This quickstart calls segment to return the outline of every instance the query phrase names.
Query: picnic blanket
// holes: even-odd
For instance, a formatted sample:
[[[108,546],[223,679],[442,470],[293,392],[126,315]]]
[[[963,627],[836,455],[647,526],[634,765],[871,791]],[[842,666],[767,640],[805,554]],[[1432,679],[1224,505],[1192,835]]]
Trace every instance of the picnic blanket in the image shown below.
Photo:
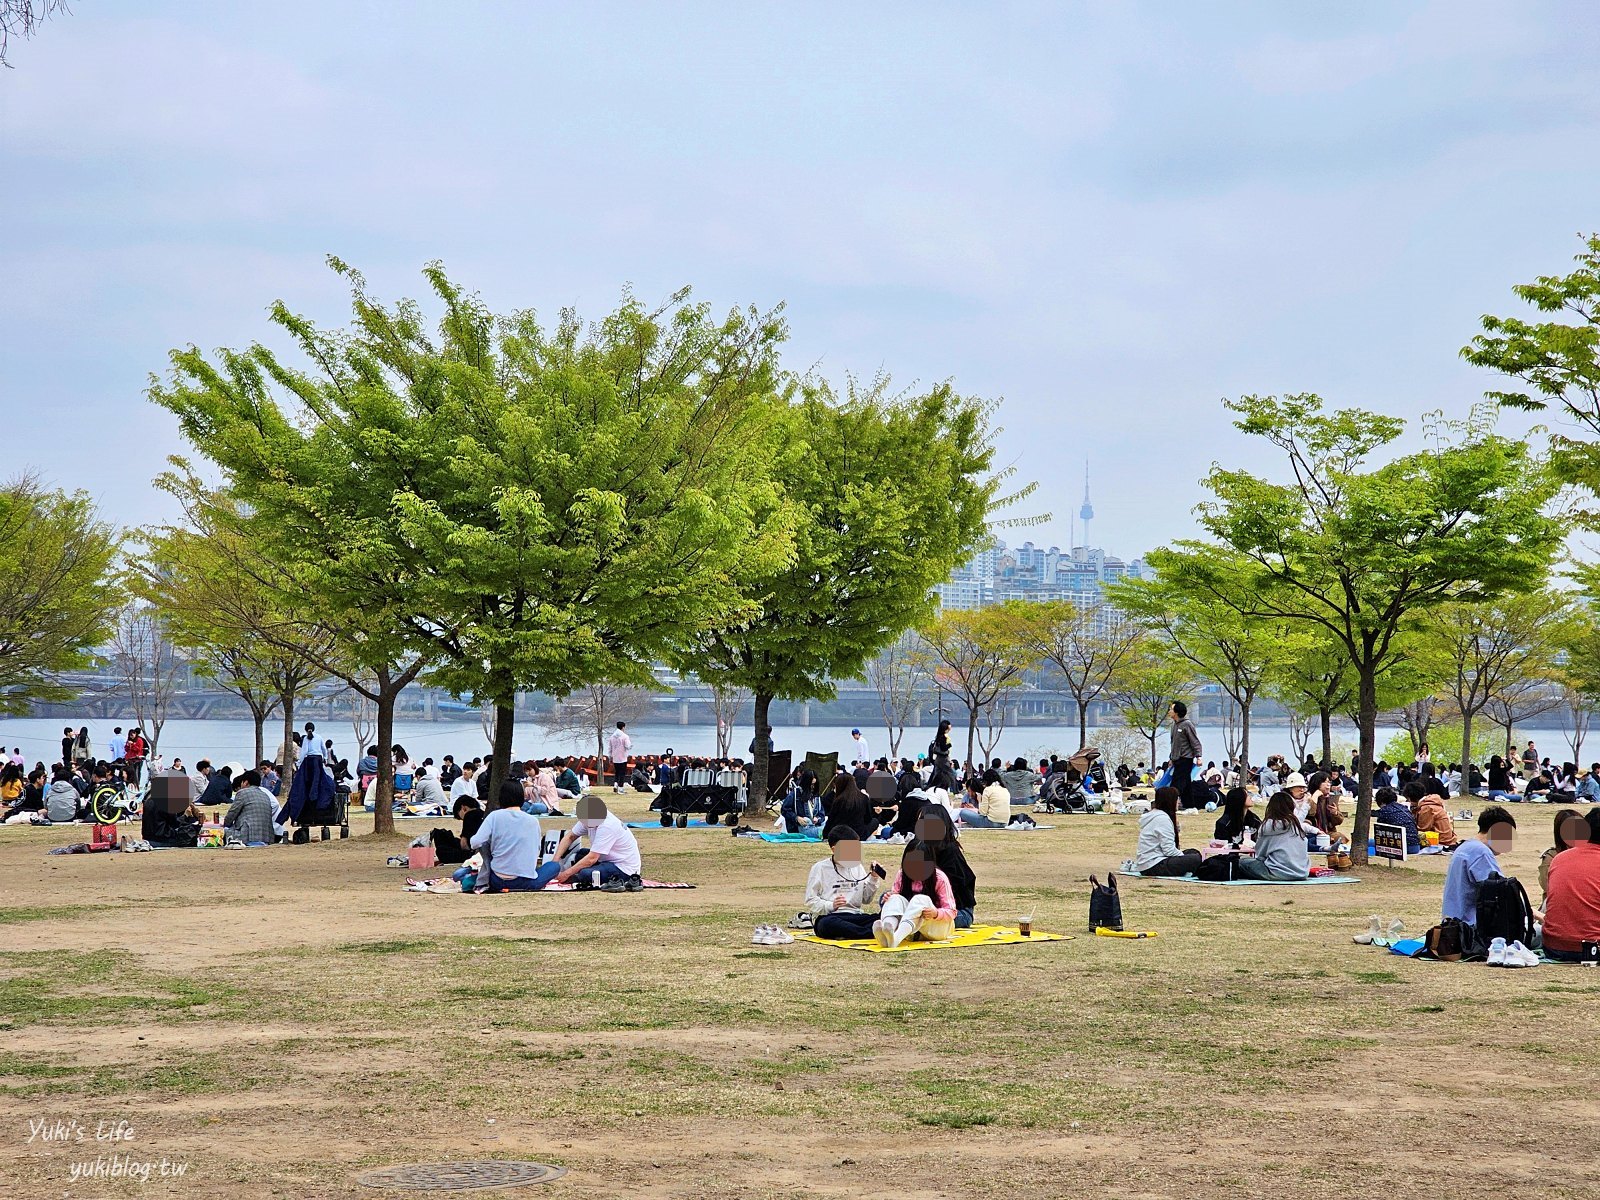
[[[1056,828],[1053,824],[1037,823],[1032,825],[1018,824],[1008,824],[996,827],[970,826],[962,823],[958,826],[960,833],[964,834],[968,832],[1031,832],[1037,830],[1044,830]]]
[[[896,947],[881,946],[874,939],[854,940],[833,940],[821,938],[812,933],[795,933],[796,939],[809,941],[822,945],[880,953],[894,953],[917,950],[965,948],[1071,940],[1073,936],[1035,931],[1028,937],[1023,937],[1016,928],[985,925],[975,925],[970,928],[956,931],[953,937],[944,941],[909,940]]]
[[[1354,884],[1361,882],[1357,876],[1335,874],[1310,877],[1306,879],[1289,881],[1244,879],[1228,880],[1201,880],[1191,875],[1179,876],[1145,876],[1134,872],[1118,871],[1119,876],[1160,883],[1179,883],[1209,886],[1284,886]]]
[[[658,821],[645,821],[643,822],[626,822],[627,828],[637,830],[661,830],[678,828],[675,824],[665,826]],[[683,827],[690,829],[723,829],[728,828],[717,822],[709,822],[702,820],[691,820]]]
[[[425,879],[407,878],[403,890],[415,892],[451,893],[461,894],[461,884],[448,877]],[[645,889],[669,889],[673,890],[694,889],[697,885],[679,882],[667,882],[649,879],[644,879],[643,884]],[[551,883],[541,890],[547,892],[601,891],[593,888],[580,888],[574,883],[559,884]],[[536,892],[519,892],[513,894],[539,894]]]

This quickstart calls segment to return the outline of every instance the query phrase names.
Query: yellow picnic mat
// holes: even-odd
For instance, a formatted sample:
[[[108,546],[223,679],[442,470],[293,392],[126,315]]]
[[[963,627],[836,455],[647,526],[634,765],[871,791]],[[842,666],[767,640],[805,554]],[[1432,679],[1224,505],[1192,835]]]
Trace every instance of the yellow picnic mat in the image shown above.
[[[1073,936],[1035,931],[1028,937],[1023,937],[1016,928],[985,925],[975,925],[968,929],[958,930],[950,940],[940,941],[909,940],[896,947],[880,946],[874,939],[856,940],[832,940],[820,938],[808,933],[797,933],[795,938],[829,946],[883,953],[946,948],[965,948],[1070,940]]]

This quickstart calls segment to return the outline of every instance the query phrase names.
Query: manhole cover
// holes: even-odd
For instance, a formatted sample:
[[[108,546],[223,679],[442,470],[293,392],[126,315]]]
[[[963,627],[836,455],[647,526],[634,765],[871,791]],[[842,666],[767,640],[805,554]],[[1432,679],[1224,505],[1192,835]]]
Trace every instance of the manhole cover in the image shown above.
[[[369,1172],[359,1177],[357,1182],[371,1188],[456,1191],[517,1187],[554,1181],[565,1174],[565,1169],[536,1162],[485,1160],[397,1166]]]

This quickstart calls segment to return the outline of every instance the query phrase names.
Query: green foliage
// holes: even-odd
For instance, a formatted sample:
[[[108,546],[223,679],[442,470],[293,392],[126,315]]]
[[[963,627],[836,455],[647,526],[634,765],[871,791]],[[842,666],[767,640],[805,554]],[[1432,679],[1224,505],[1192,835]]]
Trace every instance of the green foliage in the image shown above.
[[[1435,725],[1429,730],[1428,741],[1431,760],[1442,766],[1462,762],[1462,728],[1458,725]],[[1378,751],[1378,758],[1394,764],[1411,762],[1414,758],[1411,742],[1405,731],[1401,730],[1392,735]],[[1499,751],[1498,740],[1489,729],[1485,728],[1474,732],[1472,739],[1472,755],[1469,761],[1482,767],[1491,755]]]
[[[785,330],[776,316],[736,312],[719,321],[680,294],[656,312],[631,299],[592,328],[566,310],[551,330],[525,310],[497,318],[431,264],[424,273],[443,311],[433,334],[415,301],[385,307],[368,296],[360,275],[331,259],[352,286],[354,329],[331,335],[276,304],[271,317],[297,343],[309,366],[292,368],[265,347],[220,352],[215,366],[192,348],[174,355],[177,377],[151,396],[177,414],[187,438],[222,469],[228,489],[251,513],[245,527],[265,558],[292,575],[295,594],[312,597],[356,670],[389,671],[420,656],[443,687],[497,704],[496,775],[510,753],[510,704],[516,691],[533,687],[559,696],[588,681],[648,682],[648,663],[712,626],[753,612],[739,583],[788,560],[791,535],[762,453],[777,383],[776,350]]]
[[[1228,402],[1240,430],[1263,438],[1283,453],[1292,482],[1278,483],[1216,466],[1206,480],[1216,499],[1197,509],[1202,526],[1220,545],[1189,541],[1151,561],[1167,586],[1192,602],[1223,603],[1248,621],[1315,632],[1347,657],[1356,678],[1362,773],[1354,831],[1357,855],[1364,858],[1380,677],[1405,654],[1404,633],[1416,629],[1423,612],[1450,601],[1475,601],[1530,589],[1543,581],[1564,534],[1563,523],[1545,512],[1558,484],[1525,444],[1498,436],[1484,412],[1460,422],[1434,421],[1438,450],[1402,456],[1373,467],[1366,460],[1400,434],[1403,424],[1394,418],[1352,409],[1326,413],[1315,395],[1250,397]]]
[[[1501,404],[1538,412],[1553,403],[1559,405],[1565,418],[1591,439],[1600,434],[1600,235],[1590,235],[1575,260],[1579,266],[1566,276],[1546,276],[1512,289],[1516,295],[1542,314],[1559,315],[1563,320],[1531,321],[1487,315],[1482,318],[1483,329],[1461,353],[1468,362],[1500,372],[1526,384],[1526,390],[1497,390],[1486,393]],[[1560,431],[1551,434],[1551,462],[1562,478],[1600,495],[1600,449],[1595,442]]]
[[[71,694],[53,681],[56,673],[85,665],[92,651],[109,633],[112,615],[120,599],[112,583],[113,567],[120,541],[110,528],[98,520],[88,496],[43,490],[34,479],[23,477],[0,487],[0,714],[25,713],[33,700],[70,700]]]

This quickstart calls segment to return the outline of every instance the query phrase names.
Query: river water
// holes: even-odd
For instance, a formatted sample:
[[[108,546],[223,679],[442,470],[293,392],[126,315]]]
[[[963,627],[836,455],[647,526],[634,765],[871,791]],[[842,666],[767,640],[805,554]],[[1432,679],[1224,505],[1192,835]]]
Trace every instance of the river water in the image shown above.
[[[252,723],[242,720],[171,720],[164,726],[158,750],[169,762],[176,755],[190,765],[197,759],[249,762],[254,746]],[[416,761],[453,754],[458,761],[488,753],[489,743],[478,719],[459,723],[398,721],[394,735]],[[680,754],[709,757],[715,753],[716,733],[713,725],[643,724],[630,728],[635,754],[657,754],[670,749]],[[0,719],[0,740],[6,752],[18,746],[30,766],[39,760],[49,765],[58,759],[64,719]],[[1077,726],[1028,726],[1005,730],[995,754],[1008,760],[1022,754],[1033,762],[1052,753],[1069,754],[1078,748]],[[838,752],[845,762],[856,757],[848,726],[774,727],[776,747],[796,751]],[[531,720],[520,721],[514,743],[514,757],[548,757],[563,753],[593,752],[592,739],[551,733]],[[1286,728],[1279,726],[1252,729],[1251,758],[1259,763],[1272,751],[1288,755],[1291,749]],[[1552,729],[1519,730],[1519,743],[1533,737],[1541,753],[1558,761],[1571,756],[1562,732]],[[333,737],[338,754],[355,760],[354,734],[348,721],[330,722],[317,720],[319,736]],[[1127,745],[1135,761],[1145,757],[1146,750],[1135,752],[1129,730],[1090,727],[1090,744]],[[115,721],[71,720],[74,729],[87,723],[96,752],[104,757]],[[909,757],[924,752],[934,730],[926,726],[906,731],[900,750]],[[1221,729],[1201,726],[1208,759],[1226,756]],[[878,727],[862,727],[874,757],[889,753],[887,731]],[[754,731],[745,724],[733,730],[733,754],[744,757]],[[281,732],[281,721],[270,721],[265,732],[269,756]],[[1335,729],[1335,745],[1354,745],[1354,728]],[[958,755],[965,752],[965,727],[953,729]],[[1589,758],[1600,748],[1599,730],[1585,749]],[[1380,748],[1395,729],[1380,726],[1377,737]],[[1157,757],[1165,756],[1165,733],[1157,744]]]

